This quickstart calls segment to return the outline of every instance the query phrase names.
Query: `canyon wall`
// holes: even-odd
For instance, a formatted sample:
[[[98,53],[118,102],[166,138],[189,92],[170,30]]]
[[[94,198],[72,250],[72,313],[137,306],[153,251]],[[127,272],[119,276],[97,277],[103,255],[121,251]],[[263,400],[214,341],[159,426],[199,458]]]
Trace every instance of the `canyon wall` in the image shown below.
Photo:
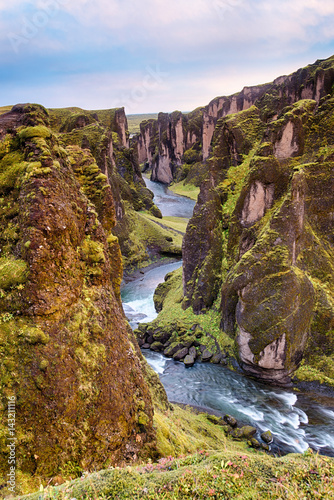
[[[116,208],[107,175],[103,174],[90,150],[75,144],[65,144],[55,132],[55,115],[50,128],[50,113],[39,105],[17,105],[8,113],[0,116],[0,314],[1,376],[0,471],[8,473],[7,399],[14,396],[16,407],[16,466],[19,479],[25,474],[51,477],[68,463],[80,470],[90,470],[135,460],[145,447],[154,447],[153,408],[150,393],[144,377],[140,359],[122,309],[120,297],[120,286],[122,278],[122,260],[118,239],[111,233],[116,223]],[[85,119],[79,119],[79,129],[65,126],[71,132],[85,129]],[[124,144],[124,135],[120,130],[119,141]],[[93,116],[92,127],[99,128]]]
[[[333,305],[334,273],[333,265],[334,161],[334,137],[333,133],[334,99],[331,94],[321,97],[334,84],[334,73],[331,67],[325,71],[321,67],[315,70],[314,86],[302,84],[298,92],[289,94],[292,100],[306,93],[318,99],[302,99],[285,108],[278,114],[276,104],[272,110],[272,118],[269,122],[264,118],[263,109],[253,106],[243,111],[218,119],[214,136],[215,146],[206,181],[201,187],[201,191],[183,243],[184,272],[184,309],[191,306],[196,314],[203,314],[220,300],[221,329],[235,339],[240,365],[244,372],[264,381],[283,385],[288,384],[304,356],[312,356],[312,351],[331,356],[334,351],[334,309]],[[272,95],[264,94],[261,102],[269,102]],[[289,84],[295,84],[297,77],[287,79]],[[325,87],[318,82],[327,82]]]
[[[142,123],[140,134],[134,139],[137,144],[140,163],[148,162],[148,166],[152,171],[152,179],[168,184],[177,179],[182,164],[193,163],[188,161],[192,156],[198,161],[206,161],[213,152],[214,133],[218,120],[232,114],[244,111],[255,105],[260,109],[263,120],[268,122],[274,119],[283,108],[303,99],[314,99],[318,105],[321,98],[331,92],[334,70],[332,66],[332,58],[324,61],[319,61],[287,76],[282,76],[267,84],[249,87],[245,87],[242,91],[233,95],[215,98],[205,107],[188,114],[176,112],[170,115],[160,113],[158,120],[152,120]],[[188,157],[183,155],[189,151]],[[190,122],[194,125],[189,127]]]

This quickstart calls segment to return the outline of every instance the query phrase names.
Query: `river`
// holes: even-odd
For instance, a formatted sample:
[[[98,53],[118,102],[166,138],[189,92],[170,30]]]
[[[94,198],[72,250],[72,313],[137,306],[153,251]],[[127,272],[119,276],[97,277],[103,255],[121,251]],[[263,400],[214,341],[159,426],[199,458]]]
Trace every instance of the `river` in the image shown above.
[[[270,429],[274,435],[275,443],[272,447],[273,452],[279,453],[296,452],[304,452],[308,447],[330,456],[334,456],[334,399],[316,394],[299,392],[277,388],[258,383],[238,373],[233,372],[223,366],[206,363],[196,363],[192,368],[185,368],[184,364],[165,357],[161,354],[146,350],[142,351],[149,363],[159,375],[170,401],[193,405],[217,411],[223,414],[229,413],[243,423],[253,425],[258,429],[258,433]],[[154,308],[153,299],[154,290],[167,273],[183,264],[179,261],[148,270],[137,280],[127,283],[122,289],[123,305],[133,327],[140,322],[152,321],[157,315]],[[178,216],[185,217],[185,212],[181,208],[187,205],[188,200],[168,192],[165,208],[164,199],[165,186],[150,182],[149,188],[159,197],[159,206],[164,216],[173,204],[178,206]],[[186,214],[191,210],[193,203],[190,199]],[[171,197],[183,199],[172,202]]]

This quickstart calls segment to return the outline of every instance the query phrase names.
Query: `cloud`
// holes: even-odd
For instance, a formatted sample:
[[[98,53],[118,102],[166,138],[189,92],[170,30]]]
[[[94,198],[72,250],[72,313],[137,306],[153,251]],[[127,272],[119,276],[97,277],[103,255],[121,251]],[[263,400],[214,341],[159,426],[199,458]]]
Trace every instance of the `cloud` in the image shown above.
[[[0,0],[0,53],[1,73],[0,94],[4,103],[26,100],[43,100],[47,106],[77,105],[83,107],[110,107],[120,100],[134,112],[156,111],[163,108],[168,111],[175,108],[188,109],[206,103],[217,95],[226,94],[240,90],[243,86],[269,81],[283,73],[288,73],[319,58],[328,57],[334,50],[334,3],[320,0],[192,0],[47,0]],[[157,65],[170,75],[160,85],[146,89],[147,68]]]

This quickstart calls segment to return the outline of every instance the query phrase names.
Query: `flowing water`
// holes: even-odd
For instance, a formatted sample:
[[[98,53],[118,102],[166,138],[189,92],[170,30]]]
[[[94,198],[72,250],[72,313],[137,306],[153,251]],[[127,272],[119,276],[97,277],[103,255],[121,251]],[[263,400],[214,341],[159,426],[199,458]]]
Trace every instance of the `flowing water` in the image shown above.
[[[161,354],[146,350],[142,351],[149,363],[159,375],[170,401],[198,406],[224,414],[229,413],[238,419],[241,423],[254,425],[258,430],[258,434],[270,428],[276,441],[271,450],[277,453],[296,452],[303,452],[309,447],[329,456],[334,456],[334,398],[326,397],[311,393],[296,392],[264,385],[229,370],[225,366],[197,363],[192,368],[185,368],[184,364],[165,357]],[[153,301],[154,290],[159,283],[164,281],[164,275],[182,265],[180,261],[163,265],[145,272],[140,278],[125,285],[122,289],[122,298],[125,311],[133,327],[140,322],[148,322],[156,317]],[[160,209],[164,204],[164,199],[162,195]],[[158,186],[163,192],[164,186]],[[177,215],[184,217],[184,212]],[[165,203],[170,204],[169,200]]]
[[[154,194],[154,201],[155,203],[161,211],[163,216],[170,216],[186,218],[190,218],[192,215],[194,207],[196,202],[186,197],[175,194],[169,190],[166,185],[157,182],[153,182],[146,178],[144,178],[145,183],[147,188],[151,190]]]

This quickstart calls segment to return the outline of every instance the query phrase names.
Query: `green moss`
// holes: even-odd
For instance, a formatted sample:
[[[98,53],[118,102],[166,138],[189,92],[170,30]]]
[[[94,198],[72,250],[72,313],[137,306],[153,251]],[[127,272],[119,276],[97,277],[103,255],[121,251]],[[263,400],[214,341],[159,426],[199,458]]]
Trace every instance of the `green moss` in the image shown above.
[[[22,260],[11,258],[2,257],[0,260],[0,289],[7,290],[18,285],[26,282],[28,278],[29,273],[29,269],[27,263]]]
[[[40,125],[37,126],[29,127],[22,129],[18,132],[18,137],[23,141],[37,137],[45,139],[51,137],[52,133],[50,129],[44,126]]]
[[[49,340],[50,340],[49,335],[39,328],[29,327],[22,329],[22,334],[24,339],[30,344],[48,344]]]
[[[162,457],[157,461],[136,465],[131,467],[106,469],[92,474],[85,474],[80,479],[69,481],[60,486],[41,488],[45,499],[58,498],[62,500],[66,498],[111,498],[140,500],[144,496],[149,500],[161,498],[166,500],[219,498],[247,500],[263,499],[268,500],[294,500],[302,495],[307,499],[312,500],[316,491],[320,498],[330,498],[334,485],[334,459],[314,454],[309,450],[303,454],[291,454],[284,457],[276,457],[248,448],[245,443],[234,441],[226,437],[223,426],[212,423],[206,414],[196,414],[188,410],[174,406],[173,410],[156,413],[155,422],[157,429],[158,448]],[[76,467],[62,470],[65,477],[77,477]],[[23,496],[21,500],[38,500],[41,492],[28,496]]]
[[[96,263],[105,263],[104,247],[100,242],[94,241],[89,238],[85,238],[82,244],[81,249],[84,260],[91,264]]]

